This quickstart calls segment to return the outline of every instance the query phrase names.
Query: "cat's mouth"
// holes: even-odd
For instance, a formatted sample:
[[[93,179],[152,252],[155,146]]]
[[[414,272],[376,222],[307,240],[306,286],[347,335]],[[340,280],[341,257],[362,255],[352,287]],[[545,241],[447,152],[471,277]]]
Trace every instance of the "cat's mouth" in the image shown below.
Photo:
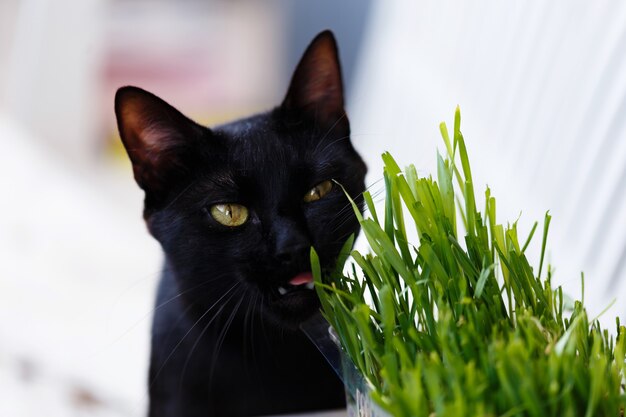
[[[296,291],[310,291],[314,289],[313,277],[311,272],[301,272],[295,276],[290,280],[286,283],[277,286],[276,289],[277,292],[280,297],[288,295]]]
[[[296,329],[301,322],[307,319],[319,309],[319,300],[315,291],[312,273],[309,271],[303,271],[289,276],[269,286],[269,296],[267,300],[269,309],[273,316],[284,326],[291,328]]]

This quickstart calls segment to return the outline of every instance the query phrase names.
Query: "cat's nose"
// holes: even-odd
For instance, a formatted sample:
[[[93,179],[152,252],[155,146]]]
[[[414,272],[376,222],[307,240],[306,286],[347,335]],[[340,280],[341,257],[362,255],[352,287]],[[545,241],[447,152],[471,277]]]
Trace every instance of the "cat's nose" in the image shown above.
[[[302,257],[303,255],[307,254],[310,249],[311,243],[308,237],[297,224],[295,221],[285,219],[280,221],[275,230],[275,256],[282,262],[289,262]]]

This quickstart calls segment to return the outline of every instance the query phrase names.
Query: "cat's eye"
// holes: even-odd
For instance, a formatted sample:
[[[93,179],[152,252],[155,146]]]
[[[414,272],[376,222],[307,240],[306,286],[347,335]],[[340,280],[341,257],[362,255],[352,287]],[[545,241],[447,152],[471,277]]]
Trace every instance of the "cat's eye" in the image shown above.
[[[319,200],[325,196],[332,188],[333,184],[329,179],[318,184],[307,192],[302,200],[307,203]]]
[[[215,204],[210,207],[210,214],[217,222],[225,226],[234,227],[243,225],[248,218],[248,209],[243,205],[232,203],[228,203],[224,204]]]

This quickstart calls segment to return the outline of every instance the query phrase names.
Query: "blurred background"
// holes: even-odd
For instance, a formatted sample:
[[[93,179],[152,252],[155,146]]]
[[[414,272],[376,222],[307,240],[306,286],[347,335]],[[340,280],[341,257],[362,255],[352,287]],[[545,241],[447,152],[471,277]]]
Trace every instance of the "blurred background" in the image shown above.
[[[159,276],[161,256],[157,243],[148,235],[141,218],[142,197],[115,131],[113,96],[119,85],[136,85],[152,91],[198,121],[210,125],[269,108],[281,102],[294,67],[307,44],[321,29],[332,28],[339,42],[354,143],[370,167],[368,182],[377,190],[382,172],[379,154],[388,149],[403,164],[414,163],[424,176],[435,172],[436,150],[442,148],[438,124],[444,119],[451,125],[455,106],[459,104],[478,193],[488,184],[498,201],[498,215],[502,222],[519,220],[519,231],[525,236],[535,219],[541,222],[547,209],[552,215],[548,256],[555,269],[555,280],[577,299],[581,296],[580,271],[585,271],[585,300],[592,315],[617,300],[601,320],[612,328],[616,314],[626,321],[626,5],[619,1],[506,2],[325,0],[318,1],[186,0],[1,0],[0,9],[0,287],[0,416],[143,416],[145,407],[149,328],[155,285]]]

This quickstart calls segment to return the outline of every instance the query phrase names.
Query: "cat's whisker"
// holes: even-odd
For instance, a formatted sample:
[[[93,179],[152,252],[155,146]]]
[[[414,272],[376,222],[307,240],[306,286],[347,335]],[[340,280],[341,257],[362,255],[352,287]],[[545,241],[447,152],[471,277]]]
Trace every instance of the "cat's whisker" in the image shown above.
[[[165,273],[169,271],[169,265],[163,265],[159,270],[145,275],[136,280],[135,280],[120,292],[117,295],[110,307],[109,313],[109,317],[107,321],[110,322],[110,317],[126,294],[135,289],[139,286],[143,284],[148,280],[155,280],[156,276],[161,276]],[[118,342],[120,337],[117,337],[109,346],[109,347]],[[125,335],[128,332],[124,332]]]
[[[258,306],[263,303],[263,294],[256,292],[255,298],[252,309],[252,315],[250,331],[250,337],[251,357],[252,366],[258,371],[257,353],[255,337],[255,329],[254,327],[255,323],[255,319],[261,318],[260,313],[258,310]]]
[[[195,290],[209,283],[214,280],[203,282],[195,286],[182,291],[168,299],[162,302],[143,315],[142,317],[137,320],[129,327],[125,330],[109,344],[109,348],[117,343],[147,319],[150,317],[160,309],[166,306],[170,303],[176,300],[182,296]]]
[[[377,187],[381,185],[381,183],[384,183],[384,177],[380,177],[380,178],[373,182],[368,186],[366,188],[364,191],[371,191],[375,185]],[[379,187],[377,190],[377,192],[384,190],[384,185],[383,187]]]
[[[261,320],[261,328],[262,332],[265,342],[268,347],[272,345],[267,337],[267,330],[265,326],[265,320]],[[265,299],[265,295],[261,293],[261,298],[260,309],[261,317],[265,316],[264,315]]]
[[[372,200],[375,204],[382,203],[380,202],[384,201],[386,189],[383,185],[382,187],[378,189],[372,193],[370,193]]]
[[[109,330],[112,319],[111,318],[126,295],[131,291],[137,288],[141,285],[145,283],[149,280],[155,280],[156,276],[162,274],[162,270],[160,271],[153,272],[145,275],[136,280],[131,283],[125,288],[118,293],[112,301],[108,308],[106,324],[106,329]],[[107,346],[110,347],[119,340],[119,337],[112,342]]]
[[[186,289],[173,296],[169,299],[164,301],[156,306],[148,312],[146,314],[142,319],[155,312],[172,301],[180,297],[201,287],[215,282],[216,281],[221,281],[228,273],[222,273],[214,276],[209,279],[206,279],[202,281],[197,285]],[[169,267],[165,268],[165,266],[162,271],[164,273],[170,271]]]
[[[247,360],[247,354],[248,344],[253,348],[250,350],[254,353],[254,333],[253,328],[255,316],[254,315],[254,309],[258,300],[259,296],[259,292],[253,292],[253,298],[252,302],[248,303],[245,316],[244,316],[243,339],[243,343],[244,359]],[[248,331],[250,334],[250,339],[249,344],[248,341]]]
[[[119,292],[113,305],[112,306],[113,309],[125,295],[130,291],[136,288],[140,285],[144,283],[148,280],[153,280],[157,277],[159,277],[168,270],[168,265],[163,265],[158,271],[150,272],[131,282],[129,285]]]
[[[347,119],[347,114],[344,112],[331,126],[327,131],[322,138],[321,137],[320,143],[324,141],[324,140],[334,129],[342,120]]]
[[[179,199],[190,189],[193,184],[194,183],[190,183],[179,193],[165,206],[164,210],[169,208]]]
[[[368,186],[362,191],[352,197],[353,200],[357,200],[363,197],[364,193],[372,190],[374,186],[379,186],[383,179],[384,178],[380,178],[375,181]],[[385,190],[384,186],[378,188],[371,194],[373,199],[375,199],[381,193]],[[346,203],[338,212],[342,212],[344,209],[353,207],[348,200]]]
[[[197,346],[200,342],[206,332],[214,321],[217,319],[228,304],[239,292],[235,290],[231,295],[220,307],[214,315],[207,323],[203,328],[188,353],[181,373],[180,384],[181,389],[184,378],[185,373],[189,363],[191,357]],[[244,297],[242,297],[238,304],[242,302]],[[247,293],[247,289],[244,289],[244,295],[246,291]]]
[[[200,316],[182,337],[179,341],[174,347],[154,376],[152,381],[150,382],[149,389],[152,387],[167,364],[176,351],[187,337],[199,323],[203,320],[206,315],[226,297],[237,287],[242,283],[238,281],[227,291],[214,303]]]
[[[333,226],[332,233],[335,233],[343,227],[346,223],[352,219],[352,215],[349,214],[337,224]],[[339,241],[342,239],[346,238],[351,234],[355,232],[353,230],[349,230],[348,232],[344,234],[341,238],[336,238],[335,241]]]
[[[239,308],[244,300],[244,297],[242,297],[237,304],[231,313],[220,333],[218,337],[217,343],[212,355],[210,372],[209,373],[209,381],[212,381],[216,363],[223,343],[226,337],[228,331],[237,313]]]
[[[347,135],[336,139],[329,143],[322,149],[319,152],[321,154],[323,154],[326,150],[327,149],[336,143],[343,140],[351,138],[349,137],[351,136]],[[318,149],[321,144],[321,141],[316,147],[314,151],[314,153],[318,153],[318,151]]]
[[[352,205],[348,204],[344,206],[333,215],[328,221],[329,224],[337,219],[337,218],[345,216],[346,214],[353,215],[353,213]]]
[[[328,219],[327,224],[328,225],[334,224],[338,221],[342,221],[346,219],[353,219],[355,216],[353,209],[351,205],[347,205],[349,206],[345,206],[340,210],[336,213],[334,215],[332,218]]]
[[[247,357],[248,349],[247,351],[248,328],[250,324],[250,317],[252,305],[250,299],[247,304],[243,318],[242,337],[242,346],[241,348],[243,352],[243,358],[245,366],[243,367],[247,369]],[[251,298],[254,299],[254,296]]]
[[[332,233],[334,233],[343,227],[346,223],[354,218],[354,214],[352,204],[348,201],[327,223],[328,225],[332,225]],[[353,199],[355,200],[362,197],[366,191],[371,191],[374,186],[378,186],[382,182],[383,178],[380,178],[371,184],[362,192],[356,195]],[[372,199],[375,203],[379,203],[385,199],[378,199],[385,190],[385,187],[378,187],[377,190],[372,193]],[[334,243],[339,243],[349,236],[352,232],[348,232],[336,240]],[[367,213],[368,211],[366,204],[363,211]]]
[[[328,128],[326,132],[321,138],[317,140],[317,144],[315,148],[313,150],[313,154],[317,153],[319,146],[323,143],[326,138],[342,120],[346,118],[347,115],[344,113]],[[311,139],[316,139],[314,138],[315,134],[315,129],[311,134]],[[340,139],[340,140],[345,139],[350,137],[349,135],[341,138]]]
[[[256,353],[254,337],[254,321],[257,315],[255,315],[258,303],[262,296],[260,293],[256,293],[255,296],[254,302],[252,306],[252,312],[250,326],[250,342],[252,354],[252,362],[256,367]]]

